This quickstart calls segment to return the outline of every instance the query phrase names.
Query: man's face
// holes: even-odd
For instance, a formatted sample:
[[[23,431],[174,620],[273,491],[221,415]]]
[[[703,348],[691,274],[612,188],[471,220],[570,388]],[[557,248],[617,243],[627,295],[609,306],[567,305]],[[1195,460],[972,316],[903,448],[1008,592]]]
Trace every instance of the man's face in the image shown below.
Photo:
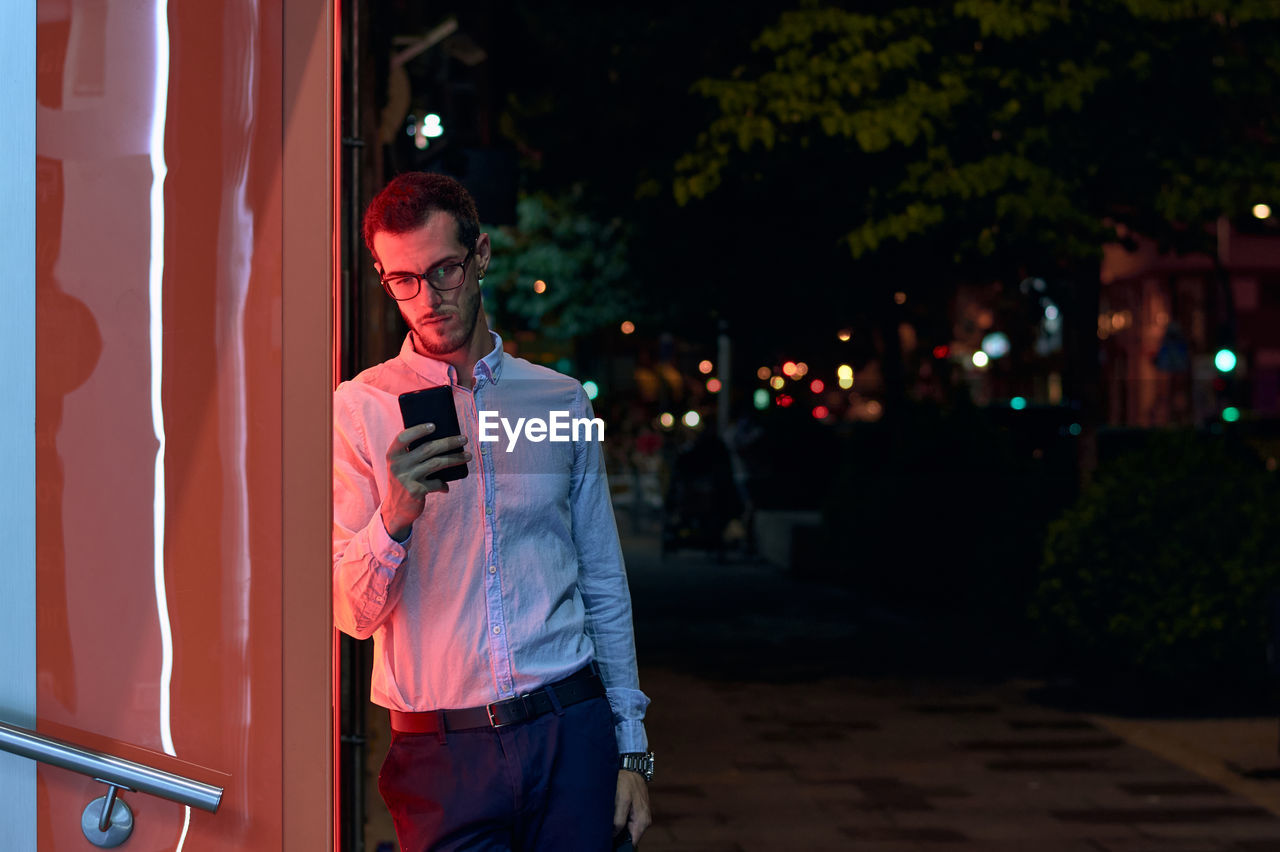
[[[489,236],[482,234],[466,267],[464,283],[455,289],[440,293],[424,281],[415,297],[397,303],[406,322],[415,333],[424,354],[442,357],[466,348],[473,340],[481,303],[478,276],[488,265],[490,254]],[[423,227],[399,235],[380,231],[374,235],[373,246],[380,274],[408,273],[425,274],[442,265],[460,263],[467,257],[468,247],[459,244],[457,223],[450,213],[433,212]]]

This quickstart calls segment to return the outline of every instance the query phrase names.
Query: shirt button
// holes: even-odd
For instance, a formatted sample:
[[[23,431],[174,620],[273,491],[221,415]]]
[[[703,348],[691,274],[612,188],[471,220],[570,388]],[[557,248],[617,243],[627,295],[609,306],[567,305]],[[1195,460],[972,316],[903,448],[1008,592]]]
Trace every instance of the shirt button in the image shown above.
[[[491,564],[488,568],[488,573],[492,574],[496,573],[496,566]]]
[[[501,626],[494,625],[493,630],[494,634],[500,634],[501,632]]]
[[[486,515],[491,515],[492,513],[492,508],[491,506],[487,506],[486,505],[485,510]]]

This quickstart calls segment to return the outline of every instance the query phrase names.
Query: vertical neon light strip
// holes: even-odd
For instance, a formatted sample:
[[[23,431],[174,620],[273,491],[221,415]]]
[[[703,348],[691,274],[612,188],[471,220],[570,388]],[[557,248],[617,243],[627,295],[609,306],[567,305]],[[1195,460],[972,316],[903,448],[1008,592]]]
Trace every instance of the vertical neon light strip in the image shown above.
[[[165,753],[176,757],[171,728],[171,697],[173,645],[166,590],[164,553],[166,513],[165,494],[165,462],[166,440],[162,403],[163,371],[163,291],[165,220],[164,187],[167,170],[164,154],[170,56],[167,8],[167,0],[157,0],[155,23],[155,81],[153,114],[149,145],[152,180],[150,199],[149,330],[151,365],[151,402],[153,429],[158,444],[155,467],[153,515],[154,580],[162,648],[159,718],[162,746]],[[176,850],[182,850],[189,830],[191,810],[189,806],[184,808],[184,825]]]
[[[166,0],[158,0],[156,8],[154,107],[149,149],[153,177],[150,196],[150,252],[149,283],[151,384],[150,389],[153,430],[158,443],[155,467],[153,523],[154,575],[158,615],[162,642],[162,661],[160,703],[160,731],[165,754],[175,755],[170,723],[170,692],[172,669],[172,638],[168,611],[164,566],[165,498],[165,461],[166,439],[162,404],[164,229],[164,183],[167,172],[164,149],[168,88],[169,47]]]

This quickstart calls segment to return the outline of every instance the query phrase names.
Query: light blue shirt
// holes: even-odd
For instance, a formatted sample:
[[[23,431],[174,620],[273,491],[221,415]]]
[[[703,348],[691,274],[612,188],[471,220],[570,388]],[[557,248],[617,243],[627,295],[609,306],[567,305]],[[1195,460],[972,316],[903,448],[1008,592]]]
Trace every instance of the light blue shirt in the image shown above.
[[[335,624],[354,638],[375,638],[371,701],[385,707],[409,712],[473,707],[527,693],[571,674],[595,658],[605,683],[620,752],[647,751],[643,718],[649,699],[639,690],[629,592],[604,466],[599,427],[585,428],[595,415],[579,381],[505,353],[496,333],[492,352],[475,364],[473,389],[458,385],[455,368],[417,353],[410,333],[399,355],[338,386],[334,399],[334,487],[333,571]],[[398,394],[436,385],[450,385],[471,459],[467,478],[449,483],[449,493],[431,493],[406,542],[396,543],[385,530],[379,510],[388,482],[386,451],[403,427]],[[527,428],[535,419],[549,424],[546,432]],[[480,414],[491,424],[481,442]]]

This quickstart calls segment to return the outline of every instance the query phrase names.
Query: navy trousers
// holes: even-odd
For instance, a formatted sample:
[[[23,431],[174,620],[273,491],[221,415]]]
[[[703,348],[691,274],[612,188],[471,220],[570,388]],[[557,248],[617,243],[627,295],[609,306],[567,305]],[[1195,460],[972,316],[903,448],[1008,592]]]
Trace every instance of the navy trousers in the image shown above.
[[[378,778],[379,790],[393,818],[402,852],[457,850],[552,850],[556,852],[604,852],[612,848],[612,826],[619,757],[609,702],[600,696],[516,725],[434,734],[395,733]]]

